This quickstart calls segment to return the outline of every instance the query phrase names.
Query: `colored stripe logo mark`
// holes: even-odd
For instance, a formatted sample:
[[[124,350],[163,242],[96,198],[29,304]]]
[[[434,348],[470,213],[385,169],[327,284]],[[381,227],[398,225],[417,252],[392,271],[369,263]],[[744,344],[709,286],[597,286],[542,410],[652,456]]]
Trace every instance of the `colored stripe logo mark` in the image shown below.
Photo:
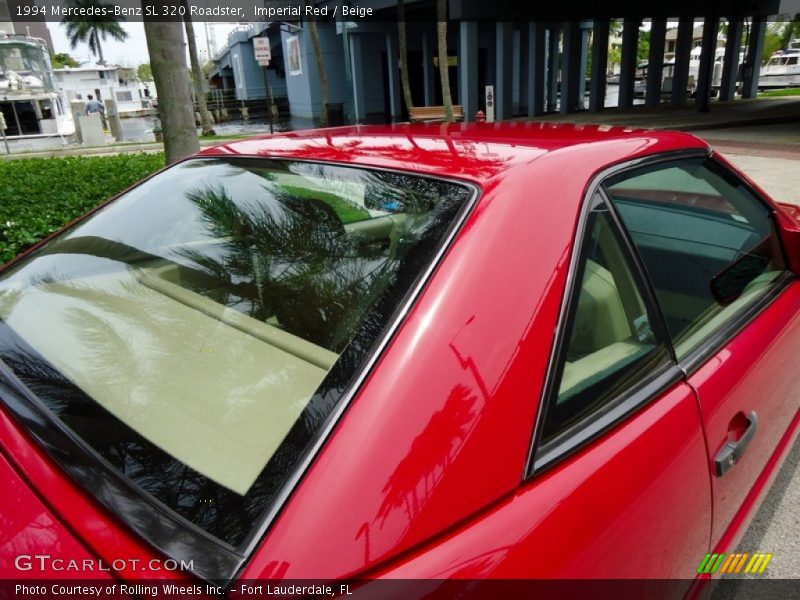
[[[706,554],[697,569],[697,574],[713,574],[719,571],[720,574],[736,574],[740,573],[751,574],[763,574],[774,554],[769,553],[733,553],[731,554],[721,553],[719,554]]]

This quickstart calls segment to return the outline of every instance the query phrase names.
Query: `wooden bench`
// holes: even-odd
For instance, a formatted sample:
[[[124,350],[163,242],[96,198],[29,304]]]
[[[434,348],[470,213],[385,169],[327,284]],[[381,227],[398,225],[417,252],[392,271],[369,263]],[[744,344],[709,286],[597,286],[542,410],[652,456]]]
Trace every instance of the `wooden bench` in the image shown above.
[[[425,106],[423,107],[414,107],[409,110],[409,120],[412,122],[443,122],[445,119],[445,111],[444,106]],[[453,116],[456,121],[460,121],[464,119],[463,107],[460,105],[453,105]]]

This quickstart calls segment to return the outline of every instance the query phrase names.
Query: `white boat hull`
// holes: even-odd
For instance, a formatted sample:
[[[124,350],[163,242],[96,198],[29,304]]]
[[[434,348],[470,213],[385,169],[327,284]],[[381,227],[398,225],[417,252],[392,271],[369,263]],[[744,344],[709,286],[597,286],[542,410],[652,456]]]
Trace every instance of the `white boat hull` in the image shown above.
[[[796,87],[800,87],[800,73],[794,74],[780,74],[764,73],[759,77],[758,88],[769,89]]]

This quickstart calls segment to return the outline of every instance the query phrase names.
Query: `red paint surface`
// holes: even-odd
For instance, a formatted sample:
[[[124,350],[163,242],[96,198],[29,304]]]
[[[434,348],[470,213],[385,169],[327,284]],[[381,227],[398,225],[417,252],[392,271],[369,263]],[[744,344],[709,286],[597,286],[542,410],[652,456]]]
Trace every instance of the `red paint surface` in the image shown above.
[[[597,172],[615,163],[668,151],[707,146],[687,134],[526,123],[367,127],[302,132],[228,143],[200,153],[332,161],[414,171],[465,179],[481,187],[481,197],[433,277],[244,571],[243,577],[335,578],[366,574],[400,577],[691,577],[712,539],[711,486],[698,401],[686,383],[679,384],[567,460],[525,483],[522,478],[565,283],[576,222],[586,185]],[[799,335],[800,288],[795,283],[717,357],[720,361],[696,373],[712,447],[733,408],[755,407],[749,400],[776,393],[763,407],[765,433],[755,440],[750,465],[737,465],[747,496],[756,469],[776,470],[785,451],[784,431],[792,418],[790,405],[780,403],[792,386],[787,378]],[[2,518],[15,523],[29,548],[56,542],[77,550],[83,544],[99,557],[155,557],[150,549],[62,474],[6,415],[0,412],[0,443],[39,497],[26,496],[26,508],[6,503]],[[800,253],[796,222],[783,213],[778,216],[789,251]],[[729,514],[714,521],[715,540],[728,519],[742,531],[747,519]],[[734,509],[749,503],[733,484],[729,495]],[[128,570],[120,577],[169,576]],[[2,545],[0,563],[9,561],[8,545]],[[715,383],[712,370],[719,369],[725,380]],[[15,479],[19,495],[27,490]]]

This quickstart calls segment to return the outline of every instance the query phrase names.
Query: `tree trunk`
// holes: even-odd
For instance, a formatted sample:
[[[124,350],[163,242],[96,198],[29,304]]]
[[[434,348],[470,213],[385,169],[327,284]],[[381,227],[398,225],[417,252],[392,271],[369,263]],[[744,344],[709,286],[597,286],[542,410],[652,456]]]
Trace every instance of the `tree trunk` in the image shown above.
[[[397,8],[398,12],[398,40],[400,60],[401,84],[406,107],[409,112],[413,107],[413,102],[410,87],[408,72],[407,41],[404,5],[404,0],[398,0]]]
[[[443,103],[445,114],[445,121],[449,123],[454,121],[452,100],[450,88],[448,66],[447,43],[447,4],[446,0],[437,0],[437,26],[438,48],[438,57]]]
[[[215,133],[210,112],[208,111],[204,84],[205,80],[199,60],[193,26],[189,13],[188,8],[183,18],[190,59],[196,98],[201,119],[202,129],[202,135],[214,135]]]
[[[320,124],[323,128],[328,125],[328,116],[327,107],[329,100],[329,90],[327,74],[317,28],[315,16],[311,14],[307,16],[309,31],[314,49],[317,66],[320,82],[320,86],[322,101],[322,110]],[[312,4],[312,0],[306,0],[305,4],[308,6]]]
[[[100,35],[98,31],[94,30],[95,39],[98,56],[98,65],[105,66],[105,62],[101,44]]]
[[[162,124],[166,159],[166,163],[170,164],[199,150],[198,141],[182,38],[183,30],[179,22],[161,22],[145,20],[144,27],[153,76],[158,93],[159,111]]]

